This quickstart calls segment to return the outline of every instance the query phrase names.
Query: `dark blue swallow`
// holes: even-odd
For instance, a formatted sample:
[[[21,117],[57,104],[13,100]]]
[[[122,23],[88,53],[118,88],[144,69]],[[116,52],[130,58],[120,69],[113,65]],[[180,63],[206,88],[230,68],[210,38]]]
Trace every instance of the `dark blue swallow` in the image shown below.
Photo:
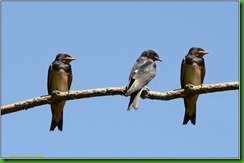
[[[187,84],[194,85],[202,85],[203,81],[204,81],[205,73],[206,70],[203,56],[208,53],[208,52],[198,47],[192,47],[189,51],[188,53],[183,60],[181,66],[181,75],[180,79],[181,83],[181,87],[184,88]],[[188,123],[189,119],[193,125],[197,124],[196,123],[196,103],[199,95],[196,95],[189,97],[184,97],[185,113],[184,119],[183,122],[184,125]]]
[[[50,66],[48,72],[48,79],[47,83],[48,91],[49,96],[55,90],[63,92],[70,90],[71,85],[72,81],[72,71],[70,63],[71,61],[76,60],[67,54],[66,54],[61,53],[57,55],[55,59]],[[63,109],[65,104],[65,100],[61,102],[54,102],[51,104],[52,118],[50,129],[51,132],[55,129],[56,125],[61,132],[63,128]]]
[[[126,91],[125,95],[127,96],[131,95],[130,100],[127,111],[131,111],[129,110],[133,107],[136,111],[138,108],[138,104],[141,93],[144,87],[155,77],[156,73],[156,66],[155,61],[161,61],[158,54],[152,50],[145,50],[137,60],[134,66],[133,67],[129,77],[129,83],[126,89]]]

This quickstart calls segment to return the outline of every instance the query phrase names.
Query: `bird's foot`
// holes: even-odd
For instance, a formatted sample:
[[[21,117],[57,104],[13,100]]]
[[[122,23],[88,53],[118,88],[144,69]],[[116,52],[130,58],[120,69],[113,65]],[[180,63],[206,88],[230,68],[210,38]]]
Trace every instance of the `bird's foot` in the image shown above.
[[[56,90],[55,90],[51,92],[51,95],[57,95],[61,93],[60,91]]]
[[[144,87],[141,94],[141,98],[144,99],[146,98],[148,91],[151,91],[149,87],[147,85],[145,86]]]
[[[147,85],[146,87],[145,85],[144,90],[149,91],[150,91],[150,89]]]
[[[145,99],[147,95],[148,91],[149,90],[144,89],[143,91],[142,89],[141,98],[144,99]]]
[[[124,91],[123,89],[124,95],[125,96],[127,96],[125,97],[129,96],[128,91],[127,93],[128,88],[127,90],[128,87],[126,85]]]
[[[55,97],[55,96],[59,95],[61,92],[57,90],[53,90],[55,91],[52,91],[50,95],[51,95],[51,98],[46,100],[51,104],[58,104],[59,102],[58,103],[55,99],[54,101]]]
[[[189,89],[194,87],[194,85],[192,84],[186,84],[185,87],[185,89]]]
[[[195,85],[188,83],[190,84],[186,84],[183,90],[183,91],[180,92],[180,94],[182,97],[186,97],[186,96],[191,98],[193,96],[189,94],[191,94],[191,88],[195,87],[193,86]]]

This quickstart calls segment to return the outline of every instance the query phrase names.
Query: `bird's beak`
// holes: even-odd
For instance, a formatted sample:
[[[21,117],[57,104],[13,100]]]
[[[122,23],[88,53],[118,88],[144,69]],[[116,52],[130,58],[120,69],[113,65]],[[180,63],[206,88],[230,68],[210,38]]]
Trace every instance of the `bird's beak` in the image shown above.
[[[203,57],[204,55],[208,54],[208,52],[203,50],[199,50],[201,51],[198,51],[198,55],[199,57]]]
[[[72,61],[76,59],[72,57],[66,57],[65,59],[66,63],[70,63]]]
[[[156,60],[154,61],[158,61],[162,62],[162,60],[158,57],[153,58]]]
[[[204,51],[199,51],[198,53],[203,55],[208,54],[208,52],[203,50]]]

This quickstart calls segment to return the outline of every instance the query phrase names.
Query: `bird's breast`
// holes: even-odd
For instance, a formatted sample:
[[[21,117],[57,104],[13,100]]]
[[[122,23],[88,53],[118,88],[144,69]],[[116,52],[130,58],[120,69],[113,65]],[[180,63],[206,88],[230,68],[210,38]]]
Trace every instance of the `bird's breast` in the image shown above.
[[[185,67],[185,74],[186,74],[185,76],[184,83],[187,83],[185,84],[189,83],[195,85],[201,85],[201,80],[202,82],[201,76],[202,70],[202,66],[200,66],[195,63],[191,64],[190,66],[190,64],[186,64]]]
[[[153,66],[155,65],[152,64],[148,66],[145,68],[146,73],[147,72],[150,72],[155,70],[157,68]]]
[[[52,82],[53,81],[51,85],[52,90],[58,90],[63,92],[64,91],[68,91],[68,73],[61,69],[59,71],[55,71],[54,75],[53,73],[53,78]]]

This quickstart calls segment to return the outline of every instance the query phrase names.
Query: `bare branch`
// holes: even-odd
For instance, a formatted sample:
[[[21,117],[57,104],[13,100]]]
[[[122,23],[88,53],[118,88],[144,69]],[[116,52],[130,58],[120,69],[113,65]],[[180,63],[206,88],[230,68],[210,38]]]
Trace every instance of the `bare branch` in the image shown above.
[[[109,87],[107,88],[102,88],[85,90],[81,90],[65,92],[54,91],[52,95],[46,95],[34,98],[19,102],[8,105],[2,106],[1,111],[1,115],[3,115],[15,112],[22,110],[27,110],[27,109],[42,105],[49,104],[55,101],[71,100],[78,99],[95,97],[102,96],[120,95],[125,96],[124,93],[125,94],[126,87]],[[141,96],[143,98],[153,99],[160,100],[172,100],[178,98],[180,98],[186,96],[191,96],[197,94],[202,94],[218,92],[231,90],[235,90],[239,89],[239,82],[227,82],[229,83],[208,84],[200,86],[194,86],[190,85],[188,86],[184,89],[179,89],[171,91],[166,92],[144,91],[143,92]]]

